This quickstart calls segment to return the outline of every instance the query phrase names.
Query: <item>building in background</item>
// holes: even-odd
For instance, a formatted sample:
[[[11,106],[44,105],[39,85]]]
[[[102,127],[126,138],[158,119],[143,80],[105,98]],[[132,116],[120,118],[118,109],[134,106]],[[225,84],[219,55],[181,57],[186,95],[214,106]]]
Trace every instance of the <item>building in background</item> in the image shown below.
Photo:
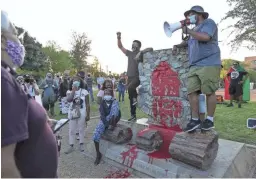
[[[256,71],[256,56],[253,56],[249,57],[245,57],[244,62],[245,65],[246,63],[246,67],[249,69],[254,70]]]

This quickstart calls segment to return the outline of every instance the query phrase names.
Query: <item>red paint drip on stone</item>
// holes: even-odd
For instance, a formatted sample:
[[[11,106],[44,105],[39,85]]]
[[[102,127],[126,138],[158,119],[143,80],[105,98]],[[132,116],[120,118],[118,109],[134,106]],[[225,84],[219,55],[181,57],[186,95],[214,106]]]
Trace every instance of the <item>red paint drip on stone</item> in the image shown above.
[[[172,70],[167,62],[160,62],[159,66],[153,71],[151,79],[152,79],[152,92],[153,96],[168,96],[179,97],[179,91],[181,82],[180,81],[178,77],[178,73]]]
[[[129,178],[127,177],[131,176],[131,174],[128,170],[128,169],[124,170],[118,170],[113,172],[109,172],[111,173],[109,174],[105,177],[103,178]]]
[[[131,168],[133,165],[134,161],[137,157],[138,152],[137,149],[136,145],[129,145],[131,146],[128,151],[124,152],[121,153],[123,161],[122,163],[126,165]],[[128,164],[125,164],[125,160],[126,162]]]
[[[177,118],[181,117],[183,106],[182,107],[182,102],[179,100],[174,100],[163,97],[154,97],[153,103],[152,104],[152,108],[153,116],[155,119],[160,118],[160,124],[167,128],[169,127],[167,126],[172,126],[173,120],[175,120],[175,118]],[[168,119],[170,124],[167,123]]]
[[[149,127],[143,130],[138,133],[138,136],[140,136],[145,132],[149,130],[155,130],[159,131],[159,132],[163,139],[163,143],[159,150],[151,153],[146,154],[151,158],[164,159],[172,158],[169,152],[169,145],[170,145],[173,138],[177,132],[182,132],[182,131],[178,124],[174,126],[169,128],[164,127],[150,124]]]

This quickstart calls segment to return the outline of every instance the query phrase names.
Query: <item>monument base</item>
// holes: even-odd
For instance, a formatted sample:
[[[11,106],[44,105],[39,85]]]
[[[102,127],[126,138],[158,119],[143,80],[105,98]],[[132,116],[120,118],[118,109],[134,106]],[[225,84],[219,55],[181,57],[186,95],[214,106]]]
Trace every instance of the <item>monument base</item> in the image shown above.
[[[138,132],[147,127],[147,119],[144,118],[137,121],[137,123],[133,123],[122,120],[119,122],[132,128],[133,132],[133,139],[127,144],[119,145],[102,139],[100,142],[100,149],[104,157],[103,159],[107,162],[118,167],[129,168],[130,172],[135,175],[139,177],[176,178],[221,178],[225,177],[234,178],[240,178],[238,177],[248,178],[252,177],[255,173],[256,167],[256,146],[249,146],[245,144],[227,140],[219,139],[219,148],[217,156],[209,169],[204,171],[195,168],[191,166],[178,161],[171,158],[153,158],[145,151],[138,149],[135,144],[135,140]]]

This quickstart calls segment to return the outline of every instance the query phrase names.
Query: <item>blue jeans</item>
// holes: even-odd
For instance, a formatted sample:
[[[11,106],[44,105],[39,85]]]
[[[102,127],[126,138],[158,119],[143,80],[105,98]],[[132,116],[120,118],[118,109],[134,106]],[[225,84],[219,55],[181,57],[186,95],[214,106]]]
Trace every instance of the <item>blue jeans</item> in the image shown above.
[[[92,103],[94,100],[93,91],[92,87],[88,87],[88,91],[90,95]]]
[[[124,101],[125,89],[124,87],[123,89],[119,90],[119,103],[121,100],[121,95],[122,97],[122,101]]]

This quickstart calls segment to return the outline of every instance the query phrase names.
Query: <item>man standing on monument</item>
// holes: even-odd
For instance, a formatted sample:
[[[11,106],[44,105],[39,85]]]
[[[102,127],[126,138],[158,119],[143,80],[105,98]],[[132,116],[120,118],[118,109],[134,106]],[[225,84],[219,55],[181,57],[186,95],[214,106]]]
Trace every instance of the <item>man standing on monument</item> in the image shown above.
[[[127,72],[128,80],[127,85],[130,103],[131,114],[131,118],[127,120],[132,121],[130,120],[136,121],[136,113],[137,95],[136,89],[140,84],[138,67],[138,62],[134,59],[136,56],[140,51],[141,46],[141,42],[137,40],[134,40],[132,46],[132,51],[125,49],[122,44],[121,39],[121,33],[117,31],[118,46],[121,51],[128,57],[128,65]]]
[[[196,24],[195,28],[191,29],[187,28],[187,26],[183,27],[182,31],[190,36],[189,41],[185,41],[180,44],[173,47],[174,54],[177,50],[177,48],[188,46],[190,68],[188,74],[188,93],[189,101],[191,106],[192,114],[192,118],[185,129],[186,133],[194,130],[201,126],[201,130],[209,130],[214,127],[213,119],[216,106],[216,97],[215,93],[219,86],[219,84],[221,65],[220,50],[218,44],[218,29],[216,24],[213,20],[208,18],[209,14],[200,6],[194,6],[189,10],[184,13],[186,18],[190,18],[192,24]],[[207,118],[201,123],[199,119],[199,95],[201,92],[207,96]]]

